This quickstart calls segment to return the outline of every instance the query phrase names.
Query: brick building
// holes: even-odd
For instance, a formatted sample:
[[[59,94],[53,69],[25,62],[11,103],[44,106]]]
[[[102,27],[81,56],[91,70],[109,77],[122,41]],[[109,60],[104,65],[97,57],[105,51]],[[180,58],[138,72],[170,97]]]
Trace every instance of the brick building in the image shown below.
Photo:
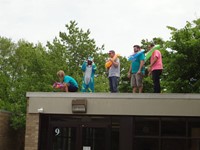
[[[28,101],[27,110],[27,117],[25,143],[25,150],[200,150],[200,94],[143,94],[121,93],[61,93],[57,92],[51,93],[29,92],[27,94]]]
[[[10,119],[11,113],[7,111],[1,110],[0,111],[0,150],[23,150],[24,148],[24,131],[22,130],[13,130],[13,129],[10,125]]]

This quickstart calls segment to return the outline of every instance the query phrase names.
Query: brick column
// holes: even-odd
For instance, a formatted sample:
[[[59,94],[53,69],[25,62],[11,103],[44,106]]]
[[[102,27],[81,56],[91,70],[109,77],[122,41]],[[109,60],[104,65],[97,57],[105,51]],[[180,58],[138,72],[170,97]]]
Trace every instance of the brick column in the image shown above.
[[[29,114],[27,111],[26,122],[26,126],[25,141],[25,150],[38,150],[38,144],[39,128],[39,114]]]
[[[9,122],[10,114],[9,112],[1,111],[0,109],[0,149],[4,150],[8,150],[9,144],[11,144],[9,140],[10,126]]]

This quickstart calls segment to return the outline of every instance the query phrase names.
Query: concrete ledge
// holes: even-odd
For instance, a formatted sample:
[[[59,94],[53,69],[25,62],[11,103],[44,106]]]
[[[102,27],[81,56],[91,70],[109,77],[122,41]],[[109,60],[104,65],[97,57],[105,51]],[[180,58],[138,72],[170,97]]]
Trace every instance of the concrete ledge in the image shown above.
[[[49,98],[47,97],[55,98],[59,98],[66,97],[71,98],[69,97],[84,98],[104,98],[121,99],[133,99],[137,98],[138,99],[142,99],[146,98],[147,100],[150,99],[163,99],[161,100],[170,99],[199,99],[200,101],[200,94],[179,94],[181,93],[174,94],[176,93],[170,94],[163,94],[145,93],[140,94],[136,93],[137,94],[129,93],[74,93],[56,92],[27,92],[26,97],[41,97]]]
[[[200,116],[200,94],[146,94],[148,93],[143,94],[121,93],[72,93],[50,92],[28,92],[27,95],[29,102],[28,113],[39,113],[37,110],[43,108],[41,113],[58,114],[72,114],[72,100],[77,99],[87,99],[87,112],[84,114],[91,115],[126,115],[159,116]]]

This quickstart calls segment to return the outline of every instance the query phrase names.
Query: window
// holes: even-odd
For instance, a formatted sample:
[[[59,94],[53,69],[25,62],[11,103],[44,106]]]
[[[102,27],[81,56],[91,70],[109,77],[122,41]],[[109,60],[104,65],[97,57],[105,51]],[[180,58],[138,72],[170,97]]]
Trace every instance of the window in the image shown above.
[[[159,120],[158,118],[144,117],[136,117],[135,120],[135,135],[138,136],[159,136]]]
[[[56,128],[56,126],[53,130],[53,150],[67,149],[71,150],[75,150],[76,146],[76,142],[75,144],[76,138],[76,128]]]
[[[186,140],[184,139],[163,139],[162,142],[162,148],[160,149],[165,150],[187,150],[186,147]]]
[[[158,139],[146,138],[138,138],[134,140],[134,150],[159,150],[159,141]]]
[[[167,136],[171,137],[174,136],[181,137],[186,136],[186,120],[183,118],[174,118],[170,117],[172,118],[162,118],[161,121],[161,136]]]
[[[188,135],[189,137],[194,138],[200,138],[200,119],[196,118],[190,118],[188,121],[188,133],[189,131]]]
[[[188,150],[200,150],[200,140],[196,140],[192,139],[190,141],[189,139],[188,146]]]

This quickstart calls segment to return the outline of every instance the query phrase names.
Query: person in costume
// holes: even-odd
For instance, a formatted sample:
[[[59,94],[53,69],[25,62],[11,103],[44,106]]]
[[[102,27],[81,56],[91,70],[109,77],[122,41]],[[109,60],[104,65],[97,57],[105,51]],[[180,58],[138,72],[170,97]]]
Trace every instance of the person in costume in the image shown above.
[[[162,59],[162,55],[160,51],[159,50],[155,50],[152,54],[150,60],[150,64],[148,68],[149,74],[150,76],[152,73],[152,77],[154,86],[154,93],[161,93],[160,80],[160,75],[162,74],[163,66]],[[154,44],[150,44],[148,47],[149,51],[150,50],[154,47]]]
[[[120,75],[120,61],[118,57],[117,58],[114,50],[110,50],[109,53],[108,52],[110,58],[106,61],[109,62],[109,60],[112,64],[108,69],[107,67],[109,82],[110,92],[113,93],[117,93],[118,91],[118,86]],[[114,58],[116,59],[113,59]]]
[[[93,58],[89,57],[86,62],[85,60],[82,65],[82,68],[81,68],[83,72],[84,76],[83,74],[83,78],[81,92],[94,92],[94,75],[97,68],[96,67],[95,63],[93,62]]]
[[[60,83],[62,86],[59,88],[63,91],[68,92],[77,92],[78,90],[78,85],[77,81],[72,77],[67,75],[66,76],[63,70],[61,70],[57,72],[57,76],[59,77]]]
[[[143,87],[143,79],[145,72],[144,64],[145,62],[145,57],[144,53],[141,53],[141,54],[137,56],[134,60],[132,60],[128,73],[128,78],[131,78],[131,86],[133,89],[133,93],[136,93],[138,89],[139,94],[140,93],[142,93]],[[135,54],[139,53],[141,49],[139,45],[134,45],[133,48],[134,48],[134,52]]]

